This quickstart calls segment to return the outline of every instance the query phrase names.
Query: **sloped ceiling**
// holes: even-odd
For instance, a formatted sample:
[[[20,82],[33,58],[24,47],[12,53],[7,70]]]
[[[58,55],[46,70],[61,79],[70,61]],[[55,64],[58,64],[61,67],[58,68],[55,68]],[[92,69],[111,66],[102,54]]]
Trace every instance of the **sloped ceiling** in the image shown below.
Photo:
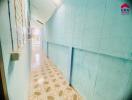
[[[39,22],[36,20],[38,20],[44,24],[44,23],[48,21],[48,20],[52,15],[54,12],[56,8],[56,7],[52,0],[31,0],[31,17],[33,22],[36,22],[34,21]]]

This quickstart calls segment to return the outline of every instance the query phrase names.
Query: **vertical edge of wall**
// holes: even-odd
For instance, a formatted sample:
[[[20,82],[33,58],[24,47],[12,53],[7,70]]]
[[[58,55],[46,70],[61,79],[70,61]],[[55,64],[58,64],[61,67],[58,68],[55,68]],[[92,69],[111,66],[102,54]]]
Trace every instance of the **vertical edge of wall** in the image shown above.
[[[9,97],[7,88],[7,84],[6,80],[5,73],[4,65],[2,52],[1,41],[0,42],[0,56],[1,54],[0,61],[0,72],[1,70],[0,74],[2,75],[0,75],[2,79],[2,83],[4,95],[4,99],[7,100],[9,100]]]
[[[11,11],[10,6],[10,0],[7,0],[8,4],[8,13],[9,19],[10,29],[11,39],[12,51],[14,50],[13,38],[12,29],[11,16],[11,14],[10,9]]]
[[[70,61],[70,65],[69,63],[70,67],[70,72],[69,70],[70,74],[69,85],[72,86],[72,78],[73,66],[73,62],[74,52],[74,48],[72,46],[70,49],[71,53],[70,56],[71,54]]]
[[[44,40],[42,42],[42,49],[44,54],[48,59],[48,42]]]
[[[48,53],[49,55],[48,50],[48,44],[49,44],[47,40],[46,43],[46,50],[47,58],[49,58],[49,56]]]

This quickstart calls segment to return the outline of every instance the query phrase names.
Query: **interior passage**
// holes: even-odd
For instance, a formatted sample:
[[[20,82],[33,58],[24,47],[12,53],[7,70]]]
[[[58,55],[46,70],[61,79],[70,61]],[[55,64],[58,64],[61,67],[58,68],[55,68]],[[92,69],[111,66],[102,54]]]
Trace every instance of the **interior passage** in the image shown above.
[[[62,74],[50,60],[46,58],[46,57],[41,50],[41,49],[40,45],[36,44],[33,44],[32,48],[33,50],[32,55],[32,65],[31,72],[30,93],[29,100],[82,100],[81,97],[76,90],[75,90],[71,87],[69,85],[65,78],[64,78]]]

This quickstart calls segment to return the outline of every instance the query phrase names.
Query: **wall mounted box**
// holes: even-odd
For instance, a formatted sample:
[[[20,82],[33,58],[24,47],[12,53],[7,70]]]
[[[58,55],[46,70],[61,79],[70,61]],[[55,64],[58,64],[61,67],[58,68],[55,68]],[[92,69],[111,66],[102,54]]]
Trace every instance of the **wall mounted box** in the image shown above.
[[[19,58],[20,53],[18,52],[12,52],[11,55],[11,61],[15,61],[20,59]]]

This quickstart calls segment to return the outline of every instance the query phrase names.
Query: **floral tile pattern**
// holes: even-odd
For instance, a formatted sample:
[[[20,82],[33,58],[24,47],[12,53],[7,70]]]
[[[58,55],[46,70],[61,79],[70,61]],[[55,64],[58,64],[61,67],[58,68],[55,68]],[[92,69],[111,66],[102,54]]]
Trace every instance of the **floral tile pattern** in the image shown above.
[[[42,61],[40,65],[35,65],[39,67],[33,67],[31,70],[30,83],[30,87],[29,100],[82,100],[81,96],[78,93],[78,92],[71,87],[69,85],[65,78],[64,78],[62,74],[52,62],[44,56],[43,57],[41,56]],[[34,63],[34,61],[36,60],[32,59]]]

